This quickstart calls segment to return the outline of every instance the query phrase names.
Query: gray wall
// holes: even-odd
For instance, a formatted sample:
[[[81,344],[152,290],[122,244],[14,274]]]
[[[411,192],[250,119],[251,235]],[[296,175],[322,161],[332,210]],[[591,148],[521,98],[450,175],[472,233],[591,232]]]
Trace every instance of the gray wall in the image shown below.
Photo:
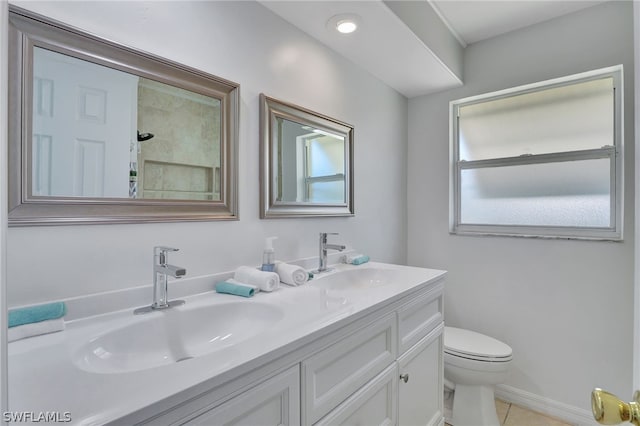
[[[590,409],[589,392],[597,385],[627,398],[632,392],[634,210],[633,23],[631,2],[611,2],[472,45],[465,50],[465,87],[409,100],[408,193],[408,264],[441,268],[449,271],[445,294],[445,323],[493,335],[512,346],[514,353],[513,370],[504,389],[522,391],[585,410]],[[448,102],[452,100],[621,63],[625,66],[625,239],[622,243],[491,237],[462,237],[448,234],[449,168]]]
[[[240,83],[241,103],[239,160],[240,221],[230,222],[151,224],[133,225],[10,228],[8,234],[8,305],[14,306],[150,284],[152,246],[162,244],[181,248],[171,261],[187,268],[189,277],[234,270],[238,265],[260,265],[264,236],[280,236],[275,245],[277,258],[284,260],[316,256],[318,232],[340,232],[333,240],[354,247],[379,261],[401,263],[406,261],[406,177],[407,99],[369,74],[284,21],[256,2],[76,2],[17,2],[12,2],[96,34]],[[260,92],[340,119],[355,126],[355,218],[259,220],[259,96]],[[382,203],[394,208],[380,209]]]

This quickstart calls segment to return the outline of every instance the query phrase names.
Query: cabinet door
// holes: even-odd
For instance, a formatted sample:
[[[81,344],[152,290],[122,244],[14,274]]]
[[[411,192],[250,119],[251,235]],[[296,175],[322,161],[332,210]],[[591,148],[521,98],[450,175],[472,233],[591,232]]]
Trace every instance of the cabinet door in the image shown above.
[[[185,424],[192,425],[204,425],[229,426],[233,425],[260,426],[299,425],[300,421],[299,365],[296,365],[235,397],[219,406],[200,415]]]
[[[354,425],[381,426],[390,426],[396,424],[396,402],[398,369],[395,361],[390,367],[373,379],[317,423],[313,426],[331,426]]]
[[[399,409],[398,421],[399,425],[409,425],[413,426],[424,425],[437,425],[443,423],[443,336],[444,324],[440,325],[406,352],[398,361],[399,365],[398,405]]]

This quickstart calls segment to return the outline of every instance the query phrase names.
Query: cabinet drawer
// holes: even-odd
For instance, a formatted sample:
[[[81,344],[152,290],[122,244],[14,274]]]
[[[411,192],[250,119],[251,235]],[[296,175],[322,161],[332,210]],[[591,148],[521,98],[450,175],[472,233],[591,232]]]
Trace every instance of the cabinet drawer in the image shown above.
[[[372,426],[390,426],[396,424],[397,379],[398,371],[395,362],[383,372],[350,397],[338,407],[318,422],[315,426],[363,425]]]
[[[440,290],[430,292],[403,306],[398,310],[399,346],[399,353],[402,354],[419,341],[438,325],[442,322],[442,292]]]
[[[381,372],[395,360],[397,352],[397,344],[395,314],[392,313],[381,318],[369,325],[310,357],[302,362],[303,424],[312,424],[316,422],[333,409],[367,382]]]
[[[296,365],[249,390],[183,424],[190,425],[213,425],[226,426],[237,425],[251,426],[298,425],[300,421],[299,365]]]

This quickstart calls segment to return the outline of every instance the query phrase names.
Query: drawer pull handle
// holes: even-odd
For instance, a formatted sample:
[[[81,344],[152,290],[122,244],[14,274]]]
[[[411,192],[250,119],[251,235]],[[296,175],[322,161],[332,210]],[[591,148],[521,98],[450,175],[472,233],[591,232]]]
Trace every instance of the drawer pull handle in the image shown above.
[[[404,383],[407,383],[409,379],[409,374],[407,373],[400,375],[400,379],[404,381]]]

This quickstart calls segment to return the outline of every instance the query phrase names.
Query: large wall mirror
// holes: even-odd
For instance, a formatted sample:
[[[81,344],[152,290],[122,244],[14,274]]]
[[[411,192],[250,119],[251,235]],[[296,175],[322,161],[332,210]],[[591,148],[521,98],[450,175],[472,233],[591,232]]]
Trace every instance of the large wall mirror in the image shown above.
[[[354,215],[353,196],[353,126],[298,106],[271,98],[263,94],[260,97],[261,128],[260,132],[261,182],[261,218],[336,216],[350,216]]]
[[[239,88],[237,84],[161,58],[104,40],[76,29],[14,6],[10,6],[10,45],[9,212],[9,226],[93,223],[123,223],[231,219],[237,219],[237,158],[239,99]]]

